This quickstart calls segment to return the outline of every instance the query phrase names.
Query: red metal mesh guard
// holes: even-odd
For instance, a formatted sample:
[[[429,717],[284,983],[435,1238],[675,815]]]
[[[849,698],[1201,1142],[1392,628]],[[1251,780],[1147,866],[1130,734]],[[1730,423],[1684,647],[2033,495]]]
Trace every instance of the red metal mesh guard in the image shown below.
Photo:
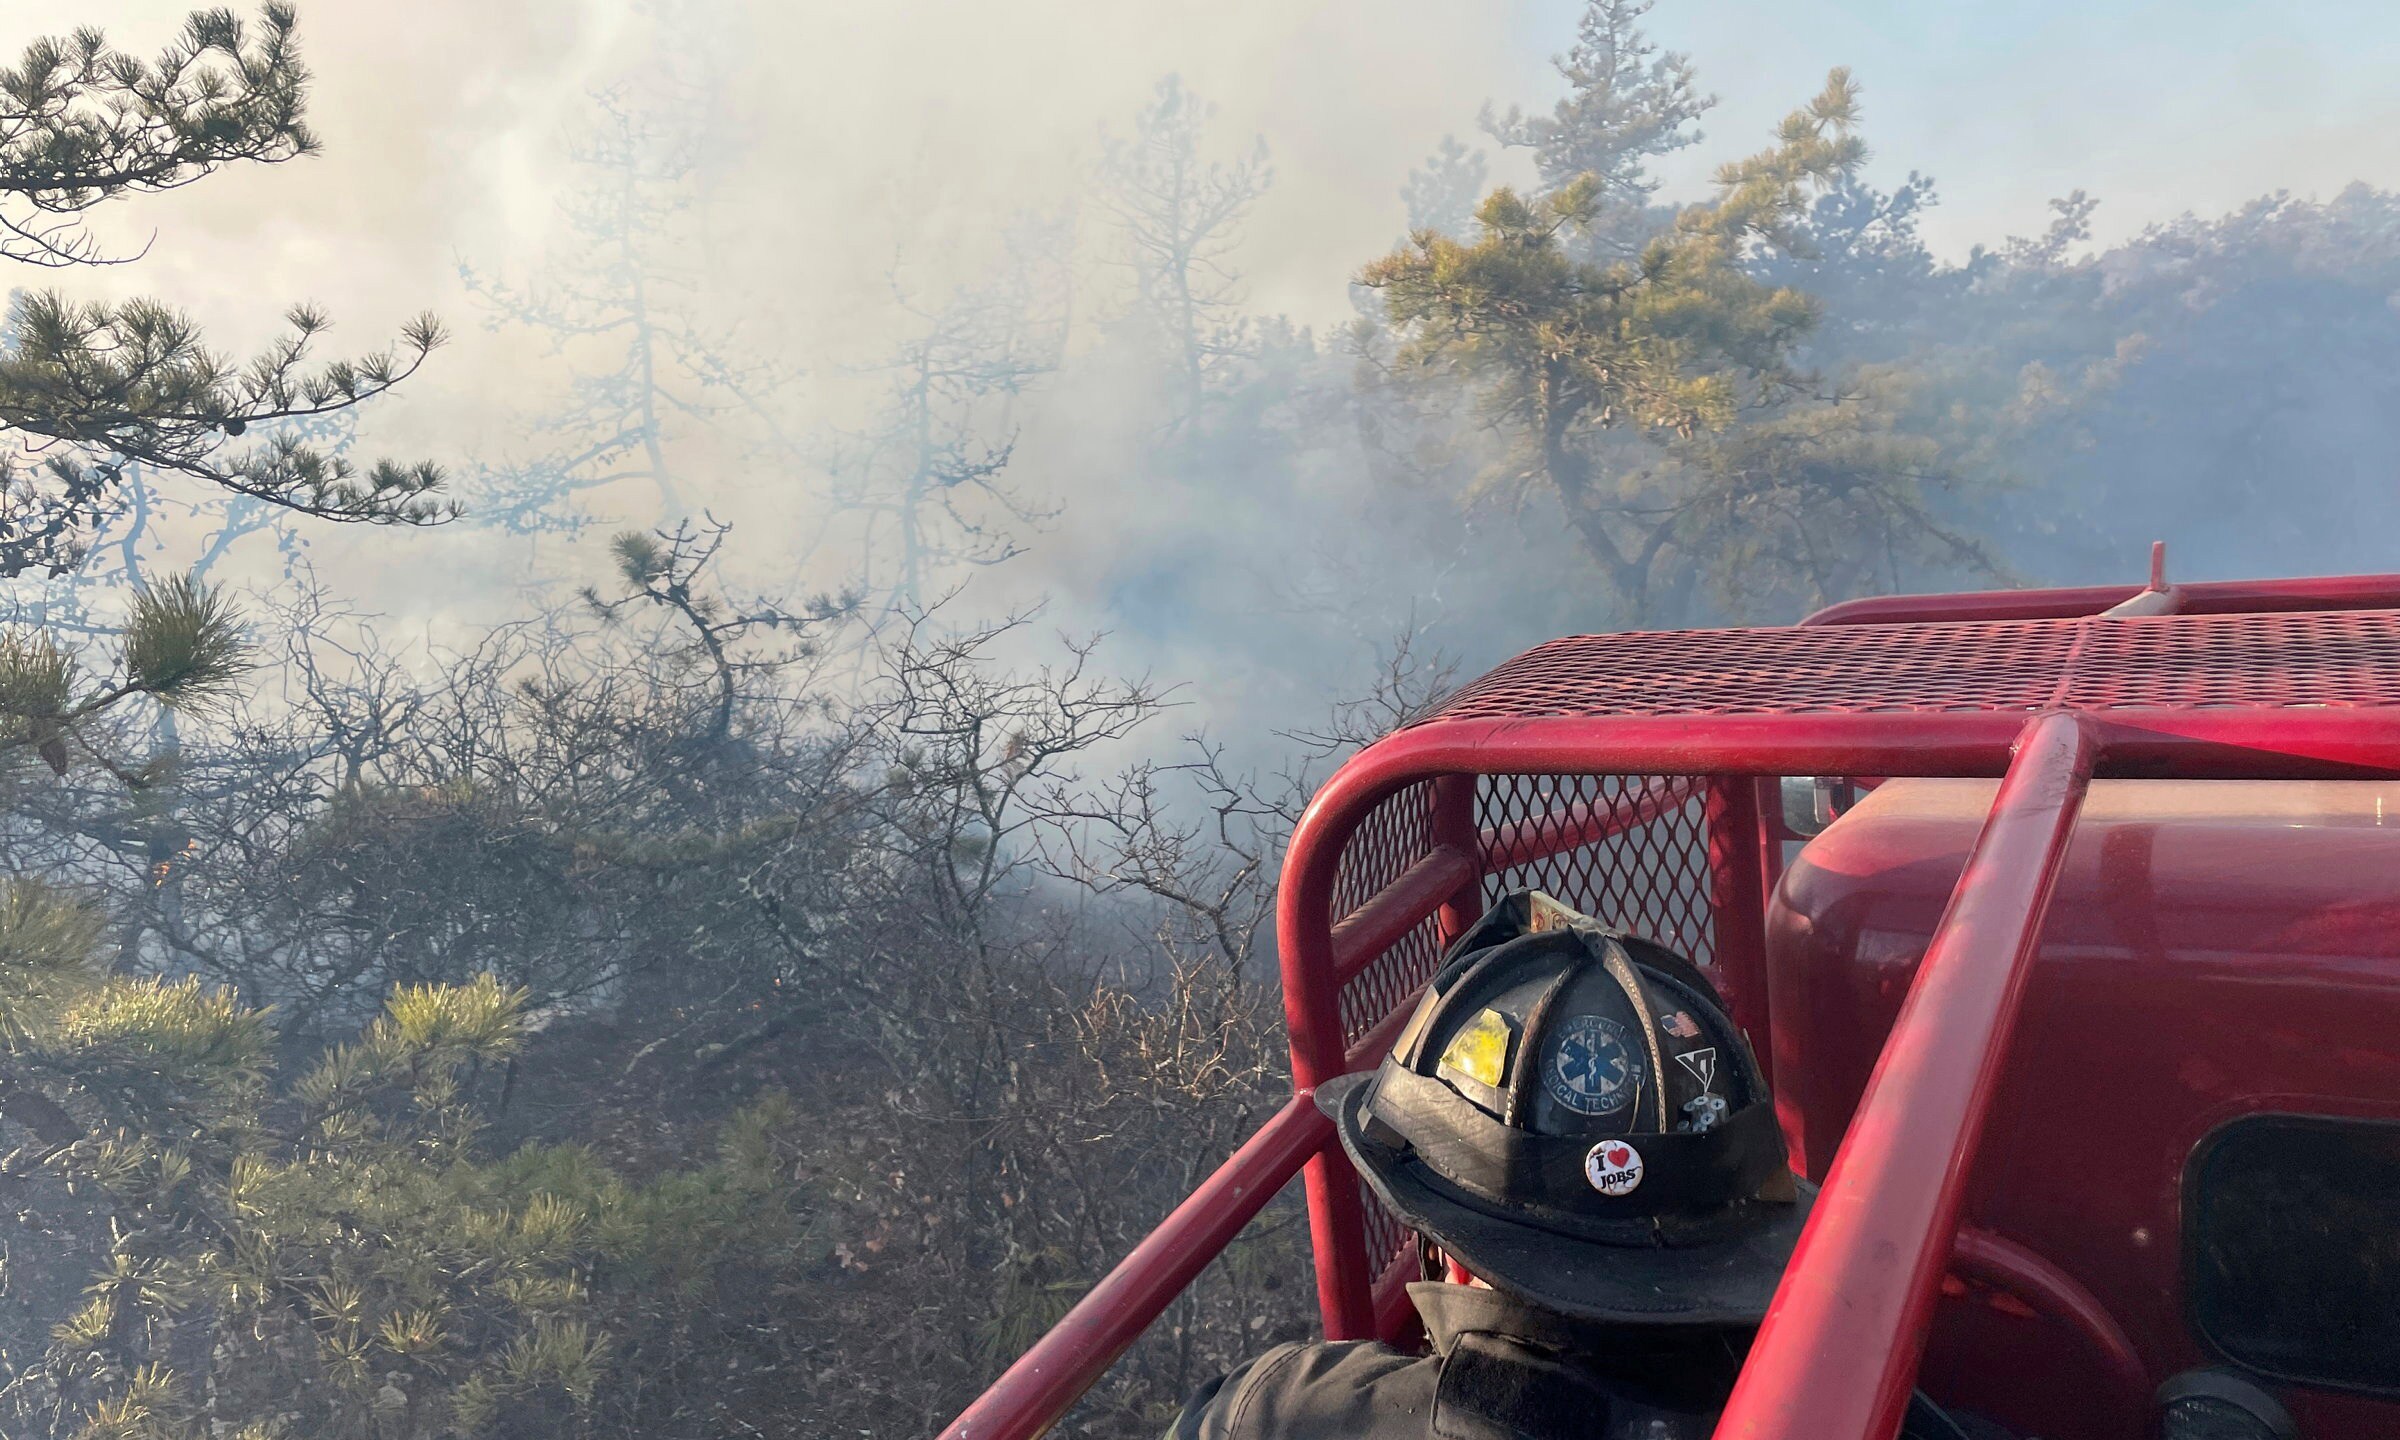
[[[1344,849],[1333,890],[1332,919],[1335,923],[1373,897],[1431,850],[1430,830],[1432,787],[1429,782],[1406,787],[1378,805],[1355,831]],[[1348,981],[1340,992],[1339,1007],[1345,1046],[1353,1045],[1430,977],[1438,959],[1439,943],[1436,921],[1430,916]]]
[[[1714,919],[1703,796],[1698,792],[1661,804],[1649,776],[1490,776],[1477,783],[1477,829],[1526,849],[1527,836],[1566,839],[1569,824],[1582,831],[1627,828],[1599,841],[1494,869],[1497,857],[1487,843],[1479,857],[1486,901],[1519,887],[1533,886],[1607,922],[1656,939],[1706,964],[1715,959]],[[1432,785],[1421,782],[1385,799],[1354,832],[1344,850],[1333,891],[1332,917],[1337,923],[1431,851]],[[1439,957],[1437,921],[1430,916],[1351,978],[1338,997],[1345,1044],[1353,1045],[1430,977]],[[1370,1196],[1364,1196],[1367,1254],[1380,1257],[1400,1255],[1408,1232]],[[1628,824],[1647,809],[1653,818]]]
[[[2183,709],[2234,706],[2379,706],[2400,704],[2400,612],[2384,610],[1627,633],[1571,637],[1539,645],[1463,689],[1432,721],[1588,716],[2034,711],[2045,707]]]
[[[2369,710],[2400,707],[2400,609],[2309,609],[2313,606],[2400,605],[2400,575],[2155,588],[2159,610],[2186,601],[2184,615],[2077,616],[2133,594],[2120,588],[1898,599],[1845,607],[1841,625],[1570,637],[1533,649],[1475,682],[1419,725],[1443,726],[1351,771],[1309,841],[1321,846],[1360,798],[1436,762],[1482,772],[1478,749],[1493,751],[1493,767],[1674,763],[1608,753],[1672,756],[1673,717],[1802,717],[1802,725],[1695,726],[1722,736],[1691,751],[1738,776],[1745,734],[1824,734],[1796,753],[1838,753],[1857,736],[1893,732],[1901,749],[1967,736],[1986,749],[2015,726],[1988,719],[2056,710]],[[1412,871],[1441,844],[1475,851],[1484,896],[1534,885],[1609,922],[1656,937],[1748,986],[1760,979],[1759,882],[1772,883],[1774,850],[1757,854],[1756,804],[1775,805],[1772,791],[1744,779],[1496,774],[1415,783],[1382,801],[1342,839],[1326,919],[1337,923],[1379,900],[1340,936],[1284,936],[1296,1018],[1295,1057],[1315,1073],[1336,1060],[1334,1028],[1352,1049],[1426,979],[1437,962],[1441,920],[1428,916],[1362,964],[1356,952],[1431,905],[1464,906],[1469,866],[1451,851]],[[1263,1176],[1284,1177],[1322,1151],[1322,1122],[1297,1104],[1285,1108],[1205,1186],[1210,1202],[1180,1210],[957,1424],[951,1434],[1039,1435],[1268,1195]],[[2299,771],[2389,770],[2390,716],[2189,717],[2075,727],[2084,744],[2099,732],[2155,736],[2149,760],[2249,741],[2284,724],[2302,736]],[[1316,1209],[1353,1193],[1337,1169],[1312,1172],[1311,1205],[1328,1325],[1354,1335],[1397,1324],[1389,1294],[1361,1294],[1362,1282],[1407,1252],[1405,1232],[1370,1201],[1363,1222],[1373,1264],[1364,1276],[1348,1215]],[[1943,715],[1982,720],[1809,724],[1806,717]],[[1312,849],[1289,867],[1311,888],[1323,882],[1325,853]],[[1939,621],[1939,614],[2047,614],[2070,618]],[[1840,1375],[1802,1345],[1812,1376]],[[2131,1394],[2147,1400],[2138,1362]],[[989,1412],[998,1428],[968,1427]],[[1320,989],[1346,973],[1337,996]],[[2238,605],[2304,608],[2241,612]]]
[[[2135,707],[2315,706],[2368,707],[2400,703],[2400,611],[2358,611],[2279,615],[2240,615],[2084,622],[2092,628],[2061,699],[2069,707],[2094,710]]]
[[[1537,888],[1601,921],[1656,940],[1704,964],[1713,964],[1716,954],[1713,904],[1703,797],[1696,789],[1689,798],[1664,808],[1655,818],[1591,844],[1495,870],[1485,854],[1483,887],[1486,903],[1519,888]],[[1524,829],[1519,822],[1537,823],[1570,808],[1620,821],[1632,815],[1656,783],[1646,776],[1486,776],[1478,790],[1478,823],[1486,834]]]
[[[1430,782],[1407,787],[1380,803],[1355,830],[1343,850],[1334,886],[1331,919],[1337,923],[1397,878],[1432,849],[1430,830],[1432,791]],[[1440,954],[1436,917],[1428,917],[1350,979],[1340,992],[1339,1007],[1345,1046],[1353,1046],[1397,1005],[1430,978]],[[1368,1255],[1387,1258],[1399,1253],[1409,1233],[1373,1196],[1361,1189]]]
[[[1373,1193],[1362,1186],[1360,1192],[1364,1213],[1365,1254],[1376,1259],[1377,1272],[1412,1246],[1412,1233]]]

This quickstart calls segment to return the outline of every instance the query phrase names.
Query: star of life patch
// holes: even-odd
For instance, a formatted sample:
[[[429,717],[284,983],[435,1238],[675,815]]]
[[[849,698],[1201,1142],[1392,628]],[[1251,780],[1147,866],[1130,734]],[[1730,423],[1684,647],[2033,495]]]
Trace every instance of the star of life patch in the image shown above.
[[[1611,1116],[1629,1107],[1639,1094],[1648,1067],[1624,1025],[1606,1016],[1586,1014],[1573,1017],[1560,1025],[1541,1070],[1544,1088],[1557,1103],[1582,1116]]]

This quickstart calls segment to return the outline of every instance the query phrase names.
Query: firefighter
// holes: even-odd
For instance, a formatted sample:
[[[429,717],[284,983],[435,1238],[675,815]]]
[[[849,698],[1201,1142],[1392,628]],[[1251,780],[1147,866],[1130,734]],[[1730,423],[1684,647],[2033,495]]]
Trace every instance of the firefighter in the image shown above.
[[[1814,1190],[1792,1177],[1768,1093],[1749,1048],[1699,969],[1661,946],[1610,930],[1535,891],[1506,898],[1453,946],[1381,1070],[1328,1083],[1317,1094],[1357,1169],[1384,1205],[1418,1233],[1425,1280],[1408,1288],[1432,1345],[1422,1358],[1368,1342],[1286,1344],[1202,1389],[1176,1422],[1169,1440],[1391,1440],[1427,1434],[1447,1440],[1672,1440],[1710,1435],[1810,1208]],[[1973,1416],[1947,1416],[1919,1395],[1903,1432],[1911,1440],[1981,1440],[2006,1434]]]

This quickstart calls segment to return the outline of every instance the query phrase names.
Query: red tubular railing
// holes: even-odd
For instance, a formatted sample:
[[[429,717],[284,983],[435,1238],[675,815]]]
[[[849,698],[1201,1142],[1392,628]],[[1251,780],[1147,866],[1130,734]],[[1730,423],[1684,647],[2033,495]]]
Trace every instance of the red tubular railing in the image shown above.
[[[1315,1107],[1313,1093],[1302,1089],[1292,1099],[942,1433],[944,1440],[1028,1440],[1054,1423],[1290,1179],[1308,1157],[1323,1150],[1332,1125]]]
[[[1335,963],[1333,987],[1336,991],[1374,962],[1430,914],[1452,903],[1460,891],[1478,878],[1480,871],[1474,852],[1449,845],[1438,845],[1331,930],[1331,946]]]
[[[2021,1290],[2096,1344],[2118,1387],[2137,1397],[2145,1375],[2121,1332],[2089,1296],[2028,1252],[1957,1229],[1958,1206],[2051,881],[2090,773],[2208,778],[2343,778],[2400,774],[2400,722],[2388,708],[2279,708],[2108,709],[2081,716],[1983,712],[1631,715],[1443,721],[1396,734],[1355,758],[1316,795],[1293,836],[1277,907],[1297,1095],[944,1432],[952,1440],[1031,1440],[1069,1407],[1291,1178],[1305,1169],[1327,1337],[1390,1333],[1401,1321],[1409,1262],[1367,1255],[1358,1184],[1312,1101],[1315,1085],[1385,1054],[1411,1008],[1407,997],[1356,1043],[1345,1043],[1339,986],[1434,914],[1445,944],[1479,913],[1482,872],[1577,848],[1658,818],[1709,786],[1714,901],[1729,985],[1746,1026],[1768,1027],[1762,984],[1753,979],[1756,920],[1780,870],[1774,775],[2007,776],[1855,1119],[1719,1435],[1879,1440],[1896,1429],[1945,1265]],[[1822,625],[2042,618],[2124,613],[2400,608],[2400,575],[2171,586],[2148,585],[1957,596],[1884,597],[1827,608],[1807,622]],[[1334,924],[1332,890],[1344,847],[1377,803],[1411,783],[1432,780],[1429,850],[1381,892]],[[1598,773],[1660,775],[1631,805],[1581,807],[1478,833],[1473,821],[1477,775]]]
[[[1720,1440],[1885,1440],[1896,1434],[1910,1396],[1941,1278],[1953,1250],[1966,1180],[2007,1048],[2051,890],[2091,776],[2096,749],[2090,729],[2074,715],[2054,714],[2030,723],[1890,1034],[1718,1428]]]
[[[2091,1399],[2112,1422],[2108,1433],[2130,1436],[2146,1432],[2154,1382],[2127,1335],[2103,1305],[2075,1279],[2033,1251],[1973,1225],[1961,1225],[1950,1265],[1953,1274],[1984,1283],[2026,1302],[2032,1310],[2064,1326],[2082,1339],[2106,1376],[2107,1391]]]
[[[2064,618],[2095,615],[2135,598],[2150,588],[2137,584],[1929,595],[1864,597],[1819,609],[1800,623],[1811,625],[1875,624]],[[2175,585],[2178,614],[2204,614],[2400,608],[2400,575],[2295,578],[2271,581],[2202,582]]]
[[[1706,829],[1718,983],[1736,1023],[1759,1056],[1771,1087],[1771,1012],[1765,953],[1765,897],[1761,890],[1763,829],[1757,783],[1749,777],[1716,777],[1706,785]]]
[[[1387,1053],[1412,1004],[1405,997],[1369,1036],[1349,1047],[1342,1043],[1338,988],[1431,912],[1441,915],[1444,946],[1481,912],[1475,889],[1485,869],[1503,870],[1583,847],[1654,822],[1702,793],[1704,781],[1687,775],[1656,780],[1619,804],[1576,802],[1550,814],[1477,832],[1473,826],[1473,784],[1481,766],[1426,767],[1409,778],[1433,780],[1432,851],[1339,924],[1325,924],[1343,843],[1374,805],[1405,781],[1365,796],[1349,791],[1337,807],[1326,803],[1340,776],[1313,800],[1295,832],[1278,898],[1278,923],[1295,1083],[1312,1088],[1337,1075],[1370,1066]],[[1330,1146],[1305,1167],[1322,1321],[1329,1340],[1391,1336],[1400,1303],[1396,1272],[1368,1253],[1358,1180],[1339,1148]],[[1432,898],[1446,885],[1453,887],[1436,912]],[[1471,835],[1477,855],[1462,856],[1459,847]],[[1311,864],[1294,865],[1304,852],[1316,858]],[[1763,971],[1755,992],[1763,999]]]
[[[1433,781],[1433,801],[1429,817],[1429,837],[1437,848],[1452,848],[1475,857],[1489,857],[1496,847],[1485,842],[1478,829],[1476,808],[1479,777],[1473,774],[1453,774]],[[1440,909],[1437,938],[1443,952],[1481,916],[1483,868],[1489,861],[1479,858],[1464,882]]]
[[[944,1440],[1029,1440],[1055,1422],[1282,1187],[1312,1161],[1342,1161],[1329,1124],[1314,1108],[1312,1083],[1285,1106],[942,1433]],[[1474,775],[1456,775],[1436,780],[1435,848],[1337,925],[1322,930],[1338,973],[1345,978],[1376,958],[1430,914],[1442,914],[1445,944],[1480,912],[1475,890],[1482,872],[1476,856],[1508,845],[1513,864],[1546,857],[1654,819],[1659,810],[1639,805],[1605,823],[1556,827],[1549,849],[1516,832],[1478,832],[1474,825]],[[1399,1271],[1389,1267],[1361,1290],[1366,1332],[1392,1334],[1406,1301]],[[1342,1054],[1335,1075],[1368,1067],[1390,1051],[1413,1006],[1406,999]],[[1692,791],[1677,787],[1678,803]]]
[[[1347,928],[1337,948],[1328,910],[1343,843],[1379,800],[1414,781],[1461,773],[1867,774],[1992,776],[2004,772],[2021,718],[1947,712],[1912,716],[1802,716],[1449,723],[1402,732],[1352,761],[1318,793],[1295,832],[1278,905],[1296,1075],[1304,1098],[1319,1080],[1362,1067],[1386,1050],[1406,1014],[1406,1001],[1355,1046],[1344,1046],[1333,974],[1375,934],[1388,933],[1413,904]],[[1296,1099],[943,1433],[955,1440],[1028,1440],[1064,1410],[1305,1161],[1311,1178],[1312,1228],[1320,1257],[1320,1299],[1332,1339],[1374,1334],[1377,1269],[1367,1256],[1355,1179],[1307,1099]],[[2190,776],[2327,778],[2400,773],[2400,721],[2386,711],[2116,712],[2085,718],[2077,732],[2106,756],[2110,773],[2137,774],[2156,766]],[[1403,875],[1423,918],[1460,889],[1455,859],[1443,857]],[[1972,1151],[1954,1134],[1924,1138],[1913,1162],[1961,1166]],[[1603,837],[1569,831],[1561,848]],[[1502,837],[1484,832],[1485,853]]]

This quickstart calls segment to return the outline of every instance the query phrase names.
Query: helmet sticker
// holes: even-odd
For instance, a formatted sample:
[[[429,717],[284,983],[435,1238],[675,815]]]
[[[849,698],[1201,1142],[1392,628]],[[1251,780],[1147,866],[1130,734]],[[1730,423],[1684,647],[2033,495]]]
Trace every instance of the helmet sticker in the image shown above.
[[[1635,1048],[1625,1026],[1614,1019],[1587,1013],[1569,1018],[1560,1026],[1542,1073],[1546,1091],[1561,1105],[1580,1115],[1611,1116],[1629,1107],[1639,1095],[1646,1069],[1641,1052]]]
[[[1633,1146],[1621,1140],[1605,1140],[1593,1146],[1587,1154],[1585,1165],[1587,1180],[1600,1194],[1613,1197],[1628,1194],[1641,1184],[1644,1172],[1642,1157]]]
[[[1700,1038],[1701,1030],[1694,1018],[1687,1011],[1677,1010],[1667,1014],[1660,1022],[1660,1028],[1672,1037],[1689,1040]]]
[[[1571,929],[1602,929],[1596,919],[1568,907],[1554,897],[1539,891],[1528,891],[1527,896],[1527,913],[1523,933],[1532,934]]]
[[[1684,1103],[1683,1111],[1687,1118],[1676,1129],[1690,1133],[1704,1133],[1723,1121],[1729,1109],[1726,1101],[1713,1092],[1718,1052],[1710,1047],[1677,1054],[1675,1058],[1701,1086],[1701,1093]]]
[[[1496,1089],[1502,1084],[1513,1034],[1509,1020],[1497,1010],[1485,1008],[1468,1021],[1450,1040],[1439,1061],[1441,1067],[1455,1071],[1484,1086]]]
[[[1680,1133],[1706,1133],[1726,1118],[1728,1107],[1724,1099],[1712,1093],[1704,1093],[1686,1101],[1682,1109],[1687,1118],[1676,1127]]]

